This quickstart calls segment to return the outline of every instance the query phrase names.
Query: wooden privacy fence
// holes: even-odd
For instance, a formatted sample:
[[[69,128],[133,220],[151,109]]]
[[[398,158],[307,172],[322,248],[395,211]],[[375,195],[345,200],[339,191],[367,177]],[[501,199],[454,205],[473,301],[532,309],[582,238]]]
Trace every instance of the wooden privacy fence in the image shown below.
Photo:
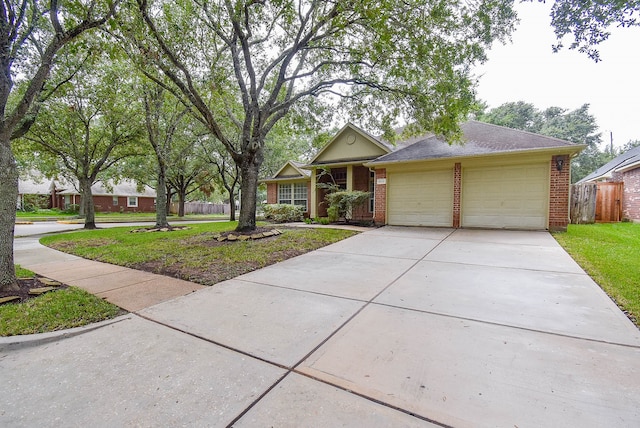
[[[230,214],[230,208],[229,204],[216,204],[201,202],[185,202],[185,214]],[[178,213],[178,203],[171,203],[170,211],[173,213]]]
[[[602,182],[597,184],[597,197],[595,218],[596,222],[618,222],[622,220],[622,206],[623,184],[622,182]]]
[[[572,224],[589,224],[595,222],[596,203],[597,187],[597,183],[583,183],[581,184],[575,184],[571,186],[570,207],[570,220]]]
[[[599,182],[597,183],[587,183],[575,184],[571,186],[570,219],[572,224],[587,224],[597,222],[619,222],[622,218],[622,206],[623,182]]]

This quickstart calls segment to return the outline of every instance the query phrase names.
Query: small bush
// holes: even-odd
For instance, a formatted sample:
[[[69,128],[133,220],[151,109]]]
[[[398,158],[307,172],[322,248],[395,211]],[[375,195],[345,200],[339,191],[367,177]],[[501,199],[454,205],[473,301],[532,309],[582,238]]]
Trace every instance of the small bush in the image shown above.
[[[65,208],[63,212],[65,213],[72,214],[76,214],[79,212],[79,208],[80,208],[78,204],[70,204]]]
[[[317,219],[317,222],[322,225],[327,225],[331,223],[329,218],[327,217],[322,217]]]
[[[339,219],[339,214],[338,207],[336,206],[331,206],[327,208],[327,212],[328,218],[326,219],[330,222],[337,222]]]
[[[340,191],[338,192],[330,193],[325,196],[325,200],[329,203],[329,207],[327,211],[330,220],[333,222],[337,221],[339,217],[344,217],[347,223],[353,218],[353,211],[358,207],[365,204],[370,199],[370,193],[361,191]]]
[[[279,223],[290,222],[303,221],[304,215],[303,207],[289,204],[266,204],[264,207],[264,213],[265,219]]]

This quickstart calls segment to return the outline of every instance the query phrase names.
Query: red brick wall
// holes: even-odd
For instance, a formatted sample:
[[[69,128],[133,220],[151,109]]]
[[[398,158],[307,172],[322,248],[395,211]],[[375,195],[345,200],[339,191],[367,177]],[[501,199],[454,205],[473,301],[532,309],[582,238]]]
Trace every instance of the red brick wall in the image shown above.
[[[94,196],[93,199],[96,212],[155,212],[156,209],[153,197],[138,197],[138,207],[127,207],[127,197],[122,196],[118,197],[118,205],[113,205],[113,196]]]
[[[570,175],[570,161],[568,155],[560,155],[552,157],[550,168],[550,188],[549,211],[549,231],[566,231],[569,220],[569,197]],[[564,164],[562,170],[558,171],[556,164],[556,160],[560,158],[564,159]]]
[[[453,215],[453,228],[459,228],[460,226],[461,198],[461,163],[455,163],[454,170],[454,180]]]
[[[386,197],[387,185],[378,183],[379,179],[386,179],[386,169],[382,168],[383,169],[376,169],[375,172],[375,192],[374,223],[383,225],[386,224]]]
[[[138,208],[127,208],[125,205],[125,212],[129,212],[129,210],[133,210],[139,212],[155,212],[156,208],[154,201],[155,198],[149,197],[138,197]],[[126,201],[125,204],[126,206]]]
[[[275,204],[279,201],[277,201],[278,189],[277,183],[267,183],[267,203],[270,204]]]
[[[636,168],[636,169],[625,172],[623,176],[624,187],[623,204],[623,218],[638,221],[640,221],[640,168]]]

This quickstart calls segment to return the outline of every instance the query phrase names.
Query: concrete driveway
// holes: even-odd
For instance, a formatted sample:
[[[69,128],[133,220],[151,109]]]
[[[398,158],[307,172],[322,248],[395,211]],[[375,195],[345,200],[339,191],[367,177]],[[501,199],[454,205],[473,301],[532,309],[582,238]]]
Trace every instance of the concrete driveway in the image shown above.
[[[386,227],[367,232],[325,248],[143,310],[87,332],[63,338],[22,342],[9,338],[0,343],[0,367],[5,393],[0,398],[0,425],[11,426],[250,426],[378,426],[531,427],[554,426],[599,427],[636,427],[640,425],[640,332],[547,233]]]

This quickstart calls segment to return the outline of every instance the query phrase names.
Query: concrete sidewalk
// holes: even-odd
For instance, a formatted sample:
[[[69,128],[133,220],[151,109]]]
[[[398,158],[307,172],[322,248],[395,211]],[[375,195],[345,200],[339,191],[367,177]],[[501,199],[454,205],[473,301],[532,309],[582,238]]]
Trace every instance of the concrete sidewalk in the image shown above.
[[[125,309],[132,312],[184,295],[206,287],[199,284],[128,268],[89,260],[57,251],[41,245],[38,241],[40,237],[36,235],[17,239],[14,248],[14,257],[16,263],[43,276],[57,280],[63,283],[81,288]]]
[[[0,342],[0,366],[7,394],[0,398],[0,424],[8,426],[280,426],[373,426],[538,427],[542,426],[637,427],[640,423],[640,332],[547,233],[385,227],[367,232],[313,252],[138,311],[112,323],[86,333],[48,343],[12,344]],[[24,248],[20,256],[31,269],[47,269],[54,278],[64,274],[68,281],[102,281],[123,271],[101,266],[100,274],[55,268],[59,256],[67,264],[80,262],[50,252],[45,263],[33,255],[41,250]]]

